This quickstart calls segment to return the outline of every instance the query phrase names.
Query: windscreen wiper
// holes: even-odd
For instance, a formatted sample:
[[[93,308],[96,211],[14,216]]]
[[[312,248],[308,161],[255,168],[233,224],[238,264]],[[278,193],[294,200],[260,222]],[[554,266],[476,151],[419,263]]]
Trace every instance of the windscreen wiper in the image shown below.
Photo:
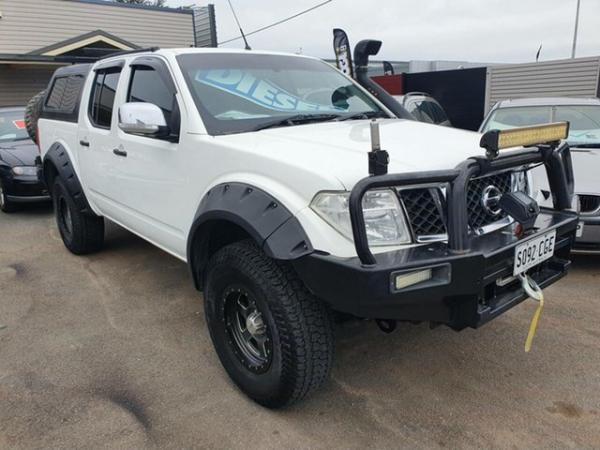
[[[253,131],[257,131],[266,129],[271,128],[289,126],[314,122],[328,121],[336,119],[340,117],[338,114],[299,114],[297,115],[291,116],[265,123],[257,126],[251,130]]]
[[[337,119],[338,121],[355,120],[378,118],[390,118],[387,114],[382,111],[367,111],[363,112],[355,113],[344,116]]]

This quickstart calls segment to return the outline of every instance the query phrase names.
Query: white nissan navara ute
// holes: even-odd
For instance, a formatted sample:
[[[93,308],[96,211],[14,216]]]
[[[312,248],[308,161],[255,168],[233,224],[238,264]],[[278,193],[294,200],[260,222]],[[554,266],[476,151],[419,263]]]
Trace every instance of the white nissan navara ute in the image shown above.
[[[216,352],[228,374],[244,393],[261,404],[275,409],[298,401],[324,383],[333,364],[335,316],[376,320],[383,330],[392,330],[396,321],[441,323],[456,330],[481,326],[527,298],[524,282],[544,288],[567,273],[578,215],[572,209],[572,170],[568,145],[561,142],[567,123],[480,134],[413,121],[404,109],[366,76],[369,55],[377,54],[380,41],[361,41],[355,51],[356,81],[326,63],[312,57],[255,51],[211,49],[151,49],[114,55],[90,64],[57,69],[41,102],[37,136],[41,150],[40,169],[52,195],[58,228],[67,249],[80,256],[102,249],[105,219],[113,221],[188,264],[196,287],[203,292],[206,321]],[[554,200],[553,208],[540,208],[531,196],[528,169],[545,164]]]

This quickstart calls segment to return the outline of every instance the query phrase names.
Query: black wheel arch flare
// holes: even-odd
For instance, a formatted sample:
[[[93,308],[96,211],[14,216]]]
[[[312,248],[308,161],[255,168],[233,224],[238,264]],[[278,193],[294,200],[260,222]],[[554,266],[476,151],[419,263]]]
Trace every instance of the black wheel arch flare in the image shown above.
[[[42,169],[43,171],[43,179],[51,193],[54,178],[58,176],[63,180],[66,187],[80,211],[87,214],[94,214],[86,198],[70,157],[64,146],[59,143],[55,143],[49,149],[44,157]]]
[[[314,252],[309,238],[297,218],[282,204],[274,197],[266,192],[249,184],[233,182],[216,185],[204,196],[197,210],[187,241],[187,259],[197,288],[202,289],[204,269],[210,256],[209,240],[211,224],[222,222],[229,222],[244,230],[263,250],[271,258],[290,261]]]

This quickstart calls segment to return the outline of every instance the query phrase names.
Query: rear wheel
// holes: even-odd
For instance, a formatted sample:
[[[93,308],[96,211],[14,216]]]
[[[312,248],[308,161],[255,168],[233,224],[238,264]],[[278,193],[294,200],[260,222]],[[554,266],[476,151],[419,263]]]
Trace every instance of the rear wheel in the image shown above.
[[[66,247],[74,254],[81,255],[92,253],[98,251],[102,248],[104,241],[104,221],[102,217],[95,216],[91,213],[83,213],[76,205],[60,177],[57,177],[54,183],[52,196],[57,224],[61,237]]]
[[[5,213],[10,213],[16,211],[17,207],[15,203],[8,200],[3,186],[1,180],[0,182],[0,210]]]
[[[333,326],[330,312],[324,303],[310,294],[290,267],[268,258],[252,241],[243,241],[224,247],[212,257],[207,268],[204,297],[206,319],[214,346],[225,370],[242,391],[255,401],[267,407],[276,408],[292,404],[316,389],[327,380],[332,363],[334,347]]]

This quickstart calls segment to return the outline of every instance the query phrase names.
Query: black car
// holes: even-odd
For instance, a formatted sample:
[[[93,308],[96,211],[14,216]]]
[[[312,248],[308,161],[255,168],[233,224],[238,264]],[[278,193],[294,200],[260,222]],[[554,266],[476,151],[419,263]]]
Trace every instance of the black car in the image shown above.
[[[45,201],[49,200],[48,192],[43,182],[38,176],[36,165],[36,159],[39,155],[39,150],[37,146],[30,138],[27,132],[24,119],[24,107],[9,107],[0,109],[0,209],[4,212],[12,212],[22,203]]]

